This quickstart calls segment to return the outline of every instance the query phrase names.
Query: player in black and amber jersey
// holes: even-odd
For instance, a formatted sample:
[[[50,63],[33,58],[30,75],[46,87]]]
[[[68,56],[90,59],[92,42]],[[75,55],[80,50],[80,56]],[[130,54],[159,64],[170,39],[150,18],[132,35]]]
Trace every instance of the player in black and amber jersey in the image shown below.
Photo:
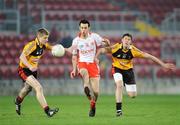
[[[49,33],[46,29],[42,28],[37,31],[37,37],[32,41],[26,44],[20,56],[20,61],[18,71],[19,76],[20,76],[24,83],[24,86],[20,91],[16,99],[15,98],[16,111],[19,116],[21,113],[21,104],[23,100],[33,88],[35,90],[37,99],[47,115],[50,117],[57,113],[59,109],[58,108],[52,109],[50,109],[47,103],[43,93],[43,89],[40,83],[37,79],[37,71],[39,60],[42,56],[44,50],[51,50],[52,48],[52,46],[47,43],[49,35]]]
[[[133,63],[132,59],[135,58],[143,58],[150,59],[163,67],[167,69],[173,70],[175,67],[173,64],[167,63],[162,62],[161,60],[155,57],[150,54],[144,52],[138,49],[134,46],[132,44],[132,35],[127,33],[128,34],[124,34],[120,44],[119,42],[112,46],[104,48],[99,49],[96,55],[95,60],[97,62],[99,62],[98,57],[100,54],[101,53],[110,53],[112,56],[112,72],[113,76],[116,86],[115,94],[116,98],[116,104],[117,116],[121,116],[122,114],[122,109],[121,111],[122,103],[122,99],[123,83],[129,96],[133,98],[137,96],[136,85],[133,69]]]

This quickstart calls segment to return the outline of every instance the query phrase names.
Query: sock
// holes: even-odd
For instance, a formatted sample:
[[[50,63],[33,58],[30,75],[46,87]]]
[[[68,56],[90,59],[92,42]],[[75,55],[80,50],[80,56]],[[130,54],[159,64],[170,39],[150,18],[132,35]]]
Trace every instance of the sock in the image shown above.
[[[49,108],[49,106],[45,106],[44,109],[45,113],[48,114]]]
[[[84,91],[89,100],[91,100],[91,98],[90,91],[88,87],[86,87],[85,86]]]
[[[24,99],[19,96],[17,96],[16,101],[17,104],[21,104],[23,100]]]
[[[96,103],[95,100],[92,99],[90,102],[90,104],[91,108],[95,108],[96,107]]]
[[[117,112],[121,111],[122,105],[122,104],[123,103],[120,102],[116,103],[116,108]]]

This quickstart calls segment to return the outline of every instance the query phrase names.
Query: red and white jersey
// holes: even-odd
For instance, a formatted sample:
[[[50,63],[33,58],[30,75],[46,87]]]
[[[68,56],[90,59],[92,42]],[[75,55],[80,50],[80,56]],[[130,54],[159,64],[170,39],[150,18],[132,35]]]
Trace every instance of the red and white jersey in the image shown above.
[[[74,39],[72,43],[73,48],[74,46],[73,54],[78,54],[79,62],[87,62],[91,63],[94,62],[94,58],[96,53],[96,48],[102,45],[103,38],[97,34],[95,33],[89,33],[87,38],[85,39],[81,38],[78,36],[75,38]]]

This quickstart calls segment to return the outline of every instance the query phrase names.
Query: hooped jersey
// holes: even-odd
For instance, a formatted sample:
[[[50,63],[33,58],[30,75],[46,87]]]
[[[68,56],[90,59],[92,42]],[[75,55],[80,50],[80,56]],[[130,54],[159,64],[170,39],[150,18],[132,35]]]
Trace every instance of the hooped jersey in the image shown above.
[[[37,67],[39,62],[39,60],[42,56],[43,52],[43,50],[47,49],[50,50],[51,48],[51,46],[47,43],[44,45],[40,45],[37,38],[35,40],[31,41],[24,46],[23,52],[25,55],[29,64],[30,64],[34,67]],[[20,61],[19,66],[23,68],[27,68],[23,63],[20,59]]]
[[[79,60],[77,61],[82,62],[87,62],[91,63],[94,62],[94,58],[96,53],[97,46],[98,47],[102,45],[103,38],[98,35],[99,34],[93,33],[89,33],[87,38],[85,39],[83,39],[78,36],[73,40],[72,46],[74,47],[73,54],[78,54],[78,58]]]
[[[144,52],[141,51],[135,47],[136,46],[131,45],[129,50],[125,51],[123,49],[122,43],[118,43],[114,45],[114,47],[111,52],[112,54],[112,64],[113,66],[123,70],[127,70],[133,68],[133,60],[131,60],[135,57],[143,58],[144,56]]]

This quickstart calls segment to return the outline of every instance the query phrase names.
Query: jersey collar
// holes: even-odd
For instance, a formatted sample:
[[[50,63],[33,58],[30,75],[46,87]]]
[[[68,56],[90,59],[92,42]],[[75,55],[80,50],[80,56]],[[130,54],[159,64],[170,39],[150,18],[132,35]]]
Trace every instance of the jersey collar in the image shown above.
[[[124,50],[123,48],[123,44],[121,42],[120,44],[120,48],[125,52],[126,52],[132,49],[132,45],[129,46],[131,47],[127,50]]]
[[[38,46],[42,47],[43,45],[43,43],[42,45],[38,39],[37,37],[35,40],[35,41]]]

